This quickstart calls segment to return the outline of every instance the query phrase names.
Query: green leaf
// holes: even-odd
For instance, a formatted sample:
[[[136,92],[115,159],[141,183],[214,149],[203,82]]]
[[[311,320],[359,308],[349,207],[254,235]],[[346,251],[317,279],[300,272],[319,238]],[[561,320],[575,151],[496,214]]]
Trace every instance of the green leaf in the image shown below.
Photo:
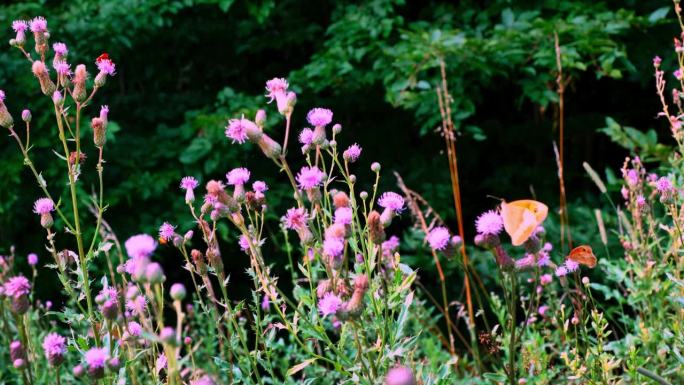
[[[194,163],[209,153],[212,147],[212,142],[208,139],[204,137],[194,138],[193,140],[185,151],[180,155],[179,159],[181,163],[188,164]]]
[[[670,6],[666,6],[656,10],[649,15],[648,20],[649,22],[654,23],[660,20],[665,18],[669,12],[670,8]]]

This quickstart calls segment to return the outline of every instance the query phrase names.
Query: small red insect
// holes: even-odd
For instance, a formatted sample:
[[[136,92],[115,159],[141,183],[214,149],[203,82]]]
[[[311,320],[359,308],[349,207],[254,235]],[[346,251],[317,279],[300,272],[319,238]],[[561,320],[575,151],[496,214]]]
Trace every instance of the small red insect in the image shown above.
[[[107,60],[111,61],[111,59],[109,57],[108,52],[107,54],[106,52],[102,54],[96,59],[96,63],[100,63],[102,61]]]

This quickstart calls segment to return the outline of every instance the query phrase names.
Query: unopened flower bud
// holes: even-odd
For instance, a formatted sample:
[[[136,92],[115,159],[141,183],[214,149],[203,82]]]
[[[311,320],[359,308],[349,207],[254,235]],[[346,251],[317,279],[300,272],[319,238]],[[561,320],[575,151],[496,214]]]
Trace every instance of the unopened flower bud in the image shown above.
[[[342,126],[339,124],[334,124],[332,128],[334,134],[339,134],[342,130]]]
[[[266,111],[262,109],[260,109],[256,112],[255,119],[255,124],[261,128],[263,128],[266,122],[267,116]]]
[[[372,242],[379,245],[385,240],[385,234],[383,225],[381,219],[381,215],[377,211],[373,210],[368,216],[367,220],[367,224],[369,231],[370,238]]]
[[[51,214],[52,213],[47,212],[47,213],[40,214],[40,223],[42,227],[46,229],[50,229],[53,226],[54,222],[53,218]]]
[[[74,85],[72,92],[72,95],[75,101],[81,102],[85,100],[86,96],[86,82],[88,75],[85,64],[80,64],[76,66],[73,78],[72,80]]]
[[[111,320],[115,320],[117,318],[118,314],[118,304],[116,300],[109,299],[104,302],[102,306],[102,313],[105,319]]]
[[[356,175],[352,174],[349,176],[349,180],[351,184],[356,183],[357,177],[356,179]]]
[[[371,169],[372,171],[377,173],[378,172],[381,170],[381,166],[380,163],[376,162],[373,162],[371,165]]]
[[[583,285],[588,286],[590,283],[590,279],[586,276],[582,278],[582,281]]]
[[[366,191],[361,191],[359,195],[362,200],[366,200],[368,197],[368,192]]]
[[[159,264],[155,262],[152,262],[147,265],[145,269],[145,277],[149,283],[155,284],[162,283],[165,279],[164,275],[163,270]]]
[[[348,207],[350,203],[349,197],[345,192],[341,191],[337,192],[333,195],[333,203],[336,209],[337,208]]]
[[[91,126],[93,130],[93,140],[96,147],[101,148],[105,145],[106,141],[106,124],[100,117],[96,117],[91,120]]]
[[[85,370],[83,366],[79,364],[72,369],[73,376],[76,378],[79,378],[83,376],[85,374]]]
[[[62,100],[63,102],[63,97],[60,91],[56,90],[53,92],[52,99],[53,103],[57,105],[61,104]]]
[[[31,121],[32,117],[31,111],[27,109],[26,109],[22,111],[22,120],[27,123]]]
[[[5,95],[4,91],[0,90],[0,126],[7,128],[11,128],[13,126],[14,122],[12,117],[4,103]]]
[[[25,368],[26,366],[26,361],[23,359],[17,359],[13,361],[13,365],[15,369],[21,370]]]
[[[115,372],[121,367],[121,363],[119,359],[120,358],[114,357],[112,358],[110,358],[107,362],[107,367],[111,370]]]
[[[49,77],[48,70],[43,62],[39,60],[33,61],[32,71],[39,81],[43,94],[50,96],[54,93],[56,89],[55,85]]]
[[[337,144],[336,140],[331,140],[329,141],[329,145],[331,148],[335,148],[337,145]]]
[[[267,135],[263,134],[259,139],[257,143],[261,149],[264,154],[268,157],[272,159],[276,159],[281,154],[282,148],[281,146]]]
[[[187,293],[184,285],[180,283],[176,283],[171,286],[170,290],[170,294],[171,298],[177,301],[181,301],[185,298]]]

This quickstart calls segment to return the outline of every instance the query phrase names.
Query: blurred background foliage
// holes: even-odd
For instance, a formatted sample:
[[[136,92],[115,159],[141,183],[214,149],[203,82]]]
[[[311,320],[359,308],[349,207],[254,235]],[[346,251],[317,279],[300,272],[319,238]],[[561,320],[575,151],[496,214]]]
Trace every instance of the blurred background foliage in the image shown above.
[[[318,106],[331,108],[344,128],[340,141],[341,148],[358,141],[365,150],[357,172],[362,185],[370,188],[370,162],[379,161],[385,170],[381,188],[397,190],[391,171],[400,172],[408,186],[423,195],[455,231],[455,219],[444,142],[435,131],[440,119],[435,88],[441,81],[438,63],[445,62],[458,134],[457,143],[468,242],[474,236],[472,221],[482,211],[499,203],[486,195],[512,199],[534,196],[556,208],[558,204],[558,183],[553,141],[558,139],[557,116],[555,33],[560,41],[565,77],[571,79],[566,94],[566,183],[573,230],[581,241],[598,242],[591,208],[603,206],[581,163],[587,161],[604,176],[606,169],[618,170],[628,150],[648,143],[657,159],[658,136],[668,137],[662,126],[647,134],[638,130],[653,127],[658,107],[654,92],[651,58],[658,54],[666,57],[674,28],[669,2],[634,0],[612,1],[399,1],[203,0],[87,0],[53,1],[41,0],[0,4],[0,41],[12,38],[11,20],[42,15],[48,19],[52,42],[63,41],[70,47],[70,63],[89,63],[92,72],[94,59],[105,51],[116,61],[118,74],[95,99],[110,106],[111,134],[106,151],[107,219],[122,239],[140,232],[154,233],[165,219],[186,229],[191,226],[178,185],[181,176],[193,175],[203,180],[221,177],[233,167],[248,166],[254,178],[266,180],[272,188],[269,199],[274,219],[292,204],[286,180],[258,150],[230,145],[223,132],[229,118],[252,115],[265,104],[264,81],[274,77],[287,77],[300,98],[294,113],[295,133],[304,126],[307,109]],[[19,255],[43,251],[44,234],[30,209],[39,192],[11,140],[0,142],[0,253],[15,245]],[[54,190],[63,186],[61,165],[51,150],[57,134],[38,86],[22,56],[8,46],[0,52],[0,87],[8,93],[8,104],[17,118],[22,108],[34,110],[35,161]],[[421,253],[420,236],[408,236],[403,245],[407,259],[431,275],[431,256]],[[94,183],[95,148],[89,148],[81,188],[89,193]],[[270,135],[281,140],[284,127],[273,106],[268,106]],[[229,257],[231,270],[242,272],[246,261]],[[271,241],[281,244],[277,221],[272,221]],[[299,169],[298,148],[292,146],[289,153],[295,169]],[[227,245],[235,245],[236,235],[223,231]],[[412,225],[406,215],[394,233]],[[626,130],[621,124],[640,128]]]

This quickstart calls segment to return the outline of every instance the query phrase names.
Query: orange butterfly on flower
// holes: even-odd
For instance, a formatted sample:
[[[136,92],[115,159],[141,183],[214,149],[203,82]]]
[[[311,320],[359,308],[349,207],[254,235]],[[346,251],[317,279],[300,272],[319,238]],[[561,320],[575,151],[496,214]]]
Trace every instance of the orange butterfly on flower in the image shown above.
[[[540,202],[532,200],[517,200],[509,203],[505,201],[501,203],[500,209],[500,213],[503,220],[505,230],[511,238],[513,246],[520,246],[533,235],[535,231],[547,217],[548,211],[548,207],[544,204]]]
[[[567,259],[572,261],[586,266],[590,268],[594,268],[597,263],[597,259],[593,252],[591,247],[587,245],[581,245],[573,249],[566,258]]]

